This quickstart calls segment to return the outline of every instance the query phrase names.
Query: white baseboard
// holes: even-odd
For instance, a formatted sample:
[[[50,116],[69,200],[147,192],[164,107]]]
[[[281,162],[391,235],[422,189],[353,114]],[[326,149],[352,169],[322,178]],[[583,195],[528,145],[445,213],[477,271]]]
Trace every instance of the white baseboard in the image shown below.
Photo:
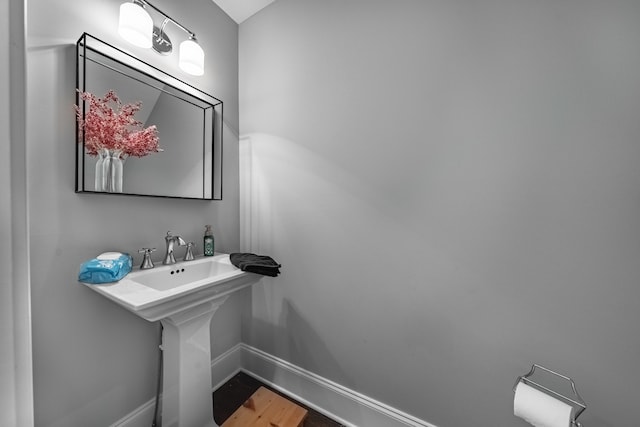
[[[213,390],[217,389],[238,373],[242,369],[241,362],[242,358],[241,355],[242,351],[241,344],[238,344],[233,347],[214,359],[211,366]]]
[[[110,426],[111,427],[149,427],[152,425],[155,406],[155,398],[145,403]]]
[[[242,350],[242,370],[280,391],[321,413],[349,427],[437,427],[426,422],[334,382],[246,344],[239,344]]]
[[[214,391],[241,370],[296,400],[333,419],[349,427],[438,427],[433,425],[341,385],[246,344],[239,343],[212,361],[212,382]],[[115,423],[110,427],[150,427],[156,402],[152,399]]]

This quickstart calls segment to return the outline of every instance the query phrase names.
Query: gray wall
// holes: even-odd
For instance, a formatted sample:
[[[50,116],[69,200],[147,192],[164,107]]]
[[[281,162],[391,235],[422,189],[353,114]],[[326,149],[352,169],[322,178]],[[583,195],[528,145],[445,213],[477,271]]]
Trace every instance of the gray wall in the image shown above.
[[[28,247],[26,211],[27,211],[25,129],[25,96],[26,92],[25,63],[25,11],[23,2],[2,2],[0,24],[2,34],[0,45],[1,64],[0,69],[0,92],[4,95],[0,103],[0,198],[0,240],[4,243],[0,253],[0,343],[0,425],[16,425],[28,427],[33,425],[33,412],[31,350],[31,324],[28,275]]]
[[[188,7],[166,0],[157,0],[152,3],[195,32],[206,53],[205,77],[193,77],[181,73],[177,66],[177,54],[165,57],[130,46],[116,34],[120,1],[78,0],[29,0],[27,15],[28,37],[28,135],[27,144],[31,245],[31,276],[36,426],[105,426],[114,422],[154,396],[157,364],[157,324],[147,323],[76,282],[78,267],[82,261],[108,250],[130,251],[138,265],[141,259],[136,250],[146,246],[158,247],[154,260],[161,261],[164,250],[164,234],[170,230],[199,245],[195,251],[200,254],[204,224],[213,224],[218,250],[228,252],[237,250],[239,245],[238,158],[238,110],[237,25],[209,0],[190,0]],[[74,161],[75,43],[84,31],[131,52],[142,59],[225,101],[224,200],[220,202],[189,201],[102,195],[74,194]],[[239,312],[244,300],[239,294],[227,302],[214,317],[212,355],[216,356],[240,341]],[[185,35],[173,27],[170,33],[174,41],[181,41]]]
[[[12,269],[11,249],[10,245],[3,245],[0,249],[0,270],[10,272],[0,276],[0,424],[10,425],[16,423],[15,378],[13,366],[14,362],[14,339],[12,295]],[[12,242],[11,188],[10,127],[10,101],[9,97],[3,97],[0,105],[0,241],[7,242]],[[0,26],[3,30],[0,45],[0,58],[3,58],[0,67],[0,93],[8,93],[10,88],[9,67],[9,2],[4,2],[1,7],[0,20]]]
[[[512,384],[534,361],[573,376],[589,407],[583,418],[585,426],[637,426],[640,343],[640,142],[640,83],[640,2],[628,0],[485,1],[280,0],[240,25],[240,127],[252,149],[251,249],[268,252],[283,264],[283,275],[252,290],[253,319],[243,338],[250,344],[441,427],[527,425],[512,416]]]

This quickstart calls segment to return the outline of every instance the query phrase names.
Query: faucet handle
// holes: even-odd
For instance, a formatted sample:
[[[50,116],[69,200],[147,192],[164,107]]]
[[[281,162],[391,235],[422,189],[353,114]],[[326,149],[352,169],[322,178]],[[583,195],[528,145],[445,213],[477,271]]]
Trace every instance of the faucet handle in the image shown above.
[[[186,250],[184,258],[184,261],[189,261],[194,260],[194,256],[192,250],[194,246],[195,248],[195,244],[194,242],[190,242],[186,244]]]
[[[156,248],[142,248],[142,249],[137,252],[139,253],[143,253],[143,260],[140,269],[149,269],[154,268],[154,265],[151,259],[150,254],[156,250]]]

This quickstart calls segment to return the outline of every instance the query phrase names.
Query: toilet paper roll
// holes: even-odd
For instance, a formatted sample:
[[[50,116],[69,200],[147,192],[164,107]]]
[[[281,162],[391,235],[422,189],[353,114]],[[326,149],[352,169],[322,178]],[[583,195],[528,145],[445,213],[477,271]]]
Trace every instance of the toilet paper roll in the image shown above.
[[[514,415],[523,419],[535,427],[570,427],[574,408],[571,406],[539,390],[528,385],[521,381],[516,387],[514,399]]]

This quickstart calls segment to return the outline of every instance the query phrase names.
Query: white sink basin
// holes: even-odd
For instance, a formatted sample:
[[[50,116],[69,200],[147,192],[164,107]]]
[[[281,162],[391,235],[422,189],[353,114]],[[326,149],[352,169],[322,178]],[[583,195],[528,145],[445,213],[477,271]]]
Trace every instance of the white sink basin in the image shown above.
[[[144,270],[135,269],[119,282],[98,285],[86,284],[90,288],[143,318],[149,321],[157,321],[204,302],[219,298],[257,282],[260,276],[242,271],[231,264],[228,254],[217,254],[212,257],[199,257],[192,261],[178,263],[171,265],[159,265],[152,269]]]
[[[195,283],[199,283],[207,284],[218,279],[221,275],[225,275],[239,270],[229,262],[227,258],[218,257],[206,259],[205,258],[186,263],[178,263],[171,266],[138,271],[127,277],[127,279],[159,291],[167,291]]]

